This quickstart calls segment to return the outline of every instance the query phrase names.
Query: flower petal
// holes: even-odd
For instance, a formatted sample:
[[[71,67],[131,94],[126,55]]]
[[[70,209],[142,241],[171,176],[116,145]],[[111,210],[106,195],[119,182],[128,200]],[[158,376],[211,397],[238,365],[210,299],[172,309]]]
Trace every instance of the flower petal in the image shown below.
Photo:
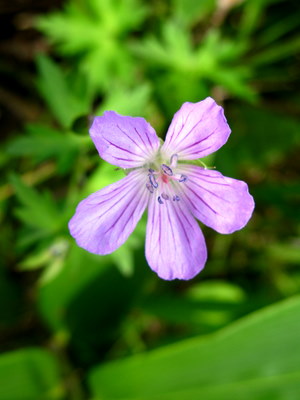
[[[136,226],[146,207],[149,195],[145,185],[145,174],[140,171],[132,171],[128,176],[113,184],[91,195],[82,201],[78,206],[75,213],[69,223],[70,234],[75,238],[78,245],[83,248],[92,253],[101,254],[108,254],[114,251],[125,242]]]
[[[132,168],[141,166],[154,157],[159,147],[159,140],[154,130],[151,126],[145,119],[138,117],[133,117],[123,116],[111,111],[106,111],[103,116],[95,117],[92,125],[90,129],[90,135],[101,157],[109,163],[125,168]]]
[[[146,238],[146,257],[151,269],[155,271],[159,277],[167,280],[178,279],[188,280],[192,278],[201,271],[205,264],[207,257],[207,253],[205,241],[201,230],[197,222],[193,217],[182,201],[163,200],[163,204],[159,203],[156,196],[152,195],[150,199],[149,204],[147,229]]]
[[[201,158],[214,152],[225,144],[229,136],[231,131],[224,115],[223,108],[218,105],[212,98],[209,97],[204,100],[197,103],[193,103],[185,102],[174,116],[167,133],[165,142],[162,147],[162,151],[168,158],[174,154],[178,154],[179,159],[188,160]]]
[[[220,172],[212,170],[207,170],[201,167],[188,165],[184,166],[180,165],[180,171],[189,177],[183,187],[183,196],[188,206],[195,217],[208,226],[223,234],[231,233],[244,227],[251,217],[254,207],[254,202],[253,197],[249,194],[247,185],[244,181],[237,180],[223,176]]]

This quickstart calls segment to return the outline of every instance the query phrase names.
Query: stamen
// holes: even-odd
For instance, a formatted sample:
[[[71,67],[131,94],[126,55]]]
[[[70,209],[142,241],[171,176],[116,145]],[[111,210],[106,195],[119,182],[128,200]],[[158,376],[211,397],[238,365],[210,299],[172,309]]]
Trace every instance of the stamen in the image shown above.
[[[152,174],[156,171],[151,168],[148,169],[148,170],[150,174]]]
[[[154,187],[152,188],[157,188],[158,186],[158,184],[154,175],[153,174],[149,174],[149,180],[150,184]]]
[[[147,190],[148,189],[151,194],[152,192],[153,194],[154,190],[153,186],[148,183],[146,185]]]
[[[173,154],[170,159],[170,165],[171,167],[175,167],[177,166],[178,156],[177,154]]]
[[[169,197],[166,193],[162,193],[161,196],[164,200],[168,200],[169,198]]]
[[[162,164],[161,167],[164,173],[170,176],[174,175],[173,174],[173,172],[171,168],[165,164]]]
[[[186,175],[182,174],[179,180],[179,182],[186,182],[188,178]]]
[[[158,201],[160,204],[164,204],[160,196],[158,196]]]
[[[173,201],[180,201],[180,197],[178,195],[174,195],[173,197]]]

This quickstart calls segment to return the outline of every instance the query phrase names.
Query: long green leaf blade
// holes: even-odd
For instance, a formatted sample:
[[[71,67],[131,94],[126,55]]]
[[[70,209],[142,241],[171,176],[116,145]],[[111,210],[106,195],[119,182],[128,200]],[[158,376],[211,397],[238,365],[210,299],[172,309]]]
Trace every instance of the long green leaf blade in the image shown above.
[[[271,380],[282,380],[287,388],[277,399],[285,399],[290,387],[284,379],[285,375],[300,374],[300,355],[298,350],[298,345],[300,333],[300,296],[275,305],[249,316],[218,333],[205,338],[199,337],[181,342],[149,353],[143,354],[121,361],[116,361],[95,369],[90,376],[90,384],[94,395],[99,396],[103,399],[137,399],[141,398],[166,399],[176,399],[175,394],[179,392],[194,391],[198,392],[195,398],[212,399],[228,399],[220,394],[227,385],[233,385],[236,391],[240,393],[240,398],[246,398],[247,391],[254,381],[262,382],[256,398],[264,398],[259,396]],[[212,393],[216,392],[216,396],[205,397],[205,393]],[[242,386],[243,390],[237,387]]]

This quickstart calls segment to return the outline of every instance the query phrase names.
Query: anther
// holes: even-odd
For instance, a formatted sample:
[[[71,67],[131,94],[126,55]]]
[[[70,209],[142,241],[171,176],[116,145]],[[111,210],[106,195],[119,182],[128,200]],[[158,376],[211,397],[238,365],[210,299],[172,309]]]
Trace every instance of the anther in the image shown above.
[[[150,174],[152,174],[156,171],[151,168],[148,169],[148,170]]]
[[[158,186],[158,184],[154,175],[150,174],[149,175],[149,180],[150,184],[154,187],[152,188],[157,188]]]
[[[170,176],[174,175],[173,174],[173,172],[171,168],[165,164],[162,164],[161,167],[164,173]]]
[[[188,178],[186,175],[182,174],[179,180],[179,182],[186,182]]]
[[[151,194],[152,192],[153,194],[154,190],[153,186],[148,183],[146,185],[147,190],[148,189]]]
[[[178,156],[177,154],[173,154],[170,159],[170,163],[171,167],[175,167],[177,166]]]
[[[180,201],[180,197],[178,195],[174,195],[173,197],[173,201]]]
[[[158,201],[160,204],[164,204],[160,196],[158,196]]]
[[[166,193],[162,193],[161,196],[164,200],[168,200],[169,198],[169,197]]]

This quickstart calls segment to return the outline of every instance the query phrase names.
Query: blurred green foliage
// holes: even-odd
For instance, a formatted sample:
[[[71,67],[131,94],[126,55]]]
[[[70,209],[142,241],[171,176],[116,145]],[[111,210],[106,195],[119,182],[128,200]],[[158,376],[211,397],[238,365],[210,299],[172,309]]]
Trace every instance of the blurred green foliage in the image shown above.
[[[42,106],[38,117],[7,137],[0,160],[7,182],[2,179],[0,190],[1,247],[0,272],[0,324],[3,354],[0,358],[0,400],[88,399],[101,400],[190,399],[219,400],[227,399],[298,400],[300,388],[299,316],[300,260],[300,185],[299,181],[300,115],[299,81],[300,9],[293,0],[176,0],[147,2],[140,0],[64,1],[61,8],[35,18],[35,26],[52,46],[46,52],[37,54],[31,78],[33,95]],[[256,201],[256,214],[245,229],[230,236],[220,235],[203,226],[210,255],[205,270],[191,282],[162,282],[147,266],[144,255],[145,217],[127,242],[112,255],[99,257],[78,248],[68,233],[67,224],[80,200],[87,195],[123,177],[124,173],[100,159],[88,135],[88,128],[93,117],[109,109],[128,115],[145,116],[162,138],[175,111],[186,101],[200,101],[209,94],[222,104],[233,132],[228,143],[206,162],[227,175],[247,181]],[[26,79],[20,72],[20,82]]]
[[[300,309],[300,297],[255,314],[250,318],[235,324],[219,333],[205,338],[199,337],[183,341],[178,344],[147,353],[141,354],[125,360],[112,362],[100,367],[96,367],[90,374],[90,385],[97,398],[131,399],[229,399],[233,397],[247,399],[296,398],[300,388],[300,382],[299,353],[295,352],[298,340],[297,321]],[[118,385],[115,384],[115,377],[118,377]],[[158,374],[159,369],[164,373]]]

